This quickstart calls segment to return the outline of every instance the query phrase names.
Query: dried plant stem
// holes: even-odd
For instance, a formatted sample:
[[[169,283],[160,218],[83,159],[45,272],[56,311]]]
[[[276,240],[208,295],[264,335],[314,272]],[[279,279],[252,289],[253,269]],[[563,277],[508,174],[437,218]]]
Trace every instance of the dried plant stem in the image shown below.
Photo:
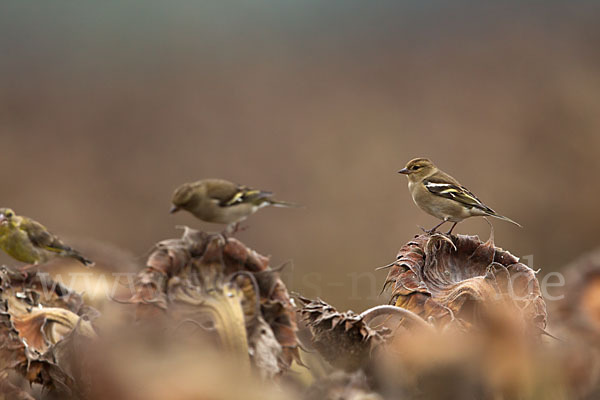
[[[366,310],[359,315],[363,320],[364,323],[368,324],[374,319],[380,316],[385,315],[396,315],[411,321],[420,327],[425,329],[432,330],[433,328],[432,326],[416,314],[409,310],[400,307],[389,305],[379,305]]]

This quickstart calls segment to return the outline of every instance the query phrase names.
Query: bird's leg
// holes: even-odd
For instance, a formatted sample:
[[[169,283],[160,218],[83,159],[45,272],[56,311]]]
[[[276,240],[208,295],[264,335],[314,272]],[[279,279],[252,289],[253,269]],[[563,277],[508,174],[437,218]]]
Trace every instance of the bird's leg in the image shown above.
[[[31,270],[39,267],[39,265],[37,264],[25,264],[27,265],[20,266],[17,270],[22,274],[24,278],[27,278],[29,275],[29,271],[31,271]]]
[[[245,230],[245,228],[240,229],[240,222],[236,222],[228,225],[227,226],[221,233],[225,236],[232,236],[236,234],[238,232]]]
[[[446,234],[447,235],[451,235],[452,231],[457,224],[459,222],[454,222],[450,229]]]
[[[21,266],[17,269],[21,272],[25,273],[28,271],[38,267],[40,265],[36,264],[27,264],[22,266]]]
[[[217,233],[222,239],[224,244],[227,244],[230,236],[232,236],[231,227],[232,229],[231,225],[228,225],[226,228],[219,233]]]
[[[242,232],[246,231],[249,227],[248,225],[244,226],[241,226],[241,222],[236,224],[239,225],[236,230],[236,232]]]
[[[223,247],[227,244],[230,236],[229,233],[225,230],[218,234],[221,238],[223,241]]]
[[[427,230],[421,227],[422,230],[427,234],[431,234],[435,232],[436,232],[436,230],[448,220],[444,219],[442,222],[432,228],[433,229]]]
[[[229,237],[233,236],[238,230],[238,228],[239,222],[235,223],[232,223],[226,226],[224,230],[220,233],[221,236],[224,240],[226,244],[227,242]]]

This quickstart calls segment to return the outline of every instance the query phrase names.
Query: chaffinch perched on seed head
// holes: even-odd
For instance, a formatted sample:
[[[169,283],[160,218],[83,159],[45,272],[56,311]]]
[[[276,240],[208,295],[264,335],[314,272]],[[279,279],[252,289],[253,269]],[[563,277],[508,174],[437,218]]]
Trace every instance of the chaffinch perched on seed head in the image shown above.
[[[473,216],[489,216],[504,220],[520,226],[517,222],[498,214],[484,204],[471,192],[451,176],[440,170],[429,160],[425,158],[415,158],[407,163],[405,167],[398,172],[407,176],[409,190],[415,204],[425,212],[442,220],[443,221],[428,232],[433,232],[444,223],[449,221],[454,223],[448,233],[450,234],[458,222]]]
[[[77,251],[66,245],[56,236],[51,233],[41,224],[29,218],[16,215],[13,210],[6,208],[0,208],[0,248],[16,260],[35,265],[49,261],[54,258],[59,257],[69,257],[77,260],[86,266],[90,266],[94,264],[93,262],[84,257]]]
[[[238,223],[265,206],[286,207],[300,207],[295,204],[273,199],[271,192],[253,189],[224,180],[218,179],[206,179],[191,183],[186,183],[177,188],[172,197],[172,207],[169,212],[174,213],[182,209],[188,211],[201,220],[206,222],[231,225]]]

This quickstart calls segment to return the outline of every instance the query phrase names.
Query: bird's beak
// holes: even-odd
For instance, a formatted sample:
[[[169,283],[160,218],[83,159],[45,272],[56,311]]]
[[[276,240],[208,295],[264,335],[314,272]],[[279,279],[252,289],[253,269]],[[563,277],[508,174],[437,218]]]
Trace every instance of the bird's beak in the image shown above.
[[[0,224],[3,225],[7,224],[8,222],[8,218],[6,218],[4,214],[0,214]]]
[[[398,173],[407,175],[410,174],[410,170],[406,169],[408,168],[404,168],[400,170],[399,169]]]
[[[174,213],[180,210],[180,207],[176,206],[172,206],[170,210],[169,209],[169,213],[173,214]]]

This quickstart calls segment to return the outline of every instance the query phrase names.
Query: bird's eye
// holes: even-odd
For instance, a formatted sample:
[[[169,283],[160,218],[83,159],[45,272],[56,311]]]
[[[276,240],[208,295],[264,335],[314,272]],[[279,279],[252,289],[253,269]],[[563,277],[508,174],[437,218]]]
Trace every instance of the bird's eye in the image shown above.
[[[416,165],[411,168],[413,170],[417,170],[421,167]]]
[[[5,217],[9,218],[13,216],[13,213],[9,211],[10,212],[7,212],[5,213]]]

